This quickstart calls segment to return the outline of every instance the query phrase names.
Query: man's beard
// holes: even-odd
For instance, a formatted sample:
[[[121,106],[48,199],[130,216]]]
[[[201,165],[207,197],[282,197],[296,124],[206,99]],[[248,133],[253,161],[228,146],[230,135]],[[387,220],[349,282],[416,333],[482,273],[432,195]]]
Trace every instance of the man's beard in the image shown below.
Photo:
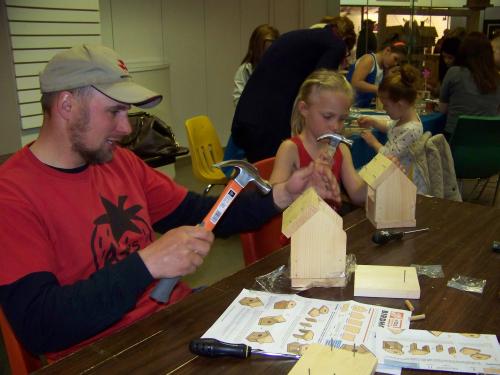
[[[72,144],[72,150],[76,152],[85,160],[87,164],[102,164],[111,160],[113,156],[112,150],[104,145],[97,149],[90,149],[84,144],[85,134],[89,131],[90,113],[88,106],[87,105],[81,110],[80,117],[71,125],[70,132],[70,137]]]

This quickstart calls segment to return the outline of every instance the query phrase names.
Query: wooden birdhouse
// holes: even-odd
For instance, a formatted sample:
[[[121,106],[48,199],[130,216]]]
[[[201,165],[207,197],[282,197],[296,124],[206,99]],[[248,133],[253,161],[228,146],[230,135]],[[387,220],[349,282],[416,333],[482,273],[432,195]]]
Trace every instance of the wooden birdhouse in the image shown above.
[[[416,200],[416,187],[410,179],[393,163],[386,157],[379,153],[372,160],[360,170],[359,174],[363,180],[367,183],[366,214],[367,217],[377,229],[399,227],[412,227],[416,226],[415,214]]]
[[[343,220],[326,202],[321,199],[313,188],[309,188],[291,205],[283,212],[282,231],[289,239],[291,236],[291,252],[290,273],[292,287],[305,288],[316,286],[345,286],[346,282],[345,274],[346,254],[346,233],[343,229]]]

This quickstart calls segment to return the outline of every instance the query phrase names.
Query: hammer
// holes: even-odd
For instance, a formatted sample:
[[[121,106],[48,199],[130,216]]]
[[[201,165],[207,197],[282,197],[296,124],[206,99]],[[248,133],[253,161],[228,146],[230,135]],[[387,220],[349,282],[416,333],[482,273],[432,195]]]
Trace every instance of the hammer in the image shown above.
[[[330,160],[333,160],[333,158],[335,154],[337,148],[340,143],[344,143],[348,146],[350,147],[353,145],[353,141],[339,134],[335,133],[325,133],[317,138],[317,142],[319,142],[327,138],[329,146],[328,151],[328,156]]]
[[[228,160],[212,165],[219,168],[226,167],[233,167],[238,170],[236,176],[230,180],[214,205],[204,219],[200,225],[207,229],[208,231],[212,231],[215,226],[229,206],[246,185],[253,181],[262,193],[267,194],[271,191],[271,187],[269,183],[261,178],[256,167],[248,162],[241,160]],[[181,277],[175,277],[162,279],[149,296],[158,302],[163,303],[168,302],[171,292]]]

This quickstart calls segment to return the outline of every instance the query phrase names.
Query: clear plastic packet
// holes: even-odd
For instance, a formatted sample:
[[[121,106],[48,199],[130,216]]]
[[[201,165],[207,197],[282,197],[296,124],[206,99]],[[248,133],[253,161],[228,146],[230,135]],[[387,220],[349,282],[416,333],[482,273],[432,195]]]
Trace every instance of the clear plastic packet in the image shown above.
[[[272,293],[281,293],[290,294],[297,293],[305,289],[291,288],[290,269],[287,265],[282,265],[269,273],[256,277],[254,287],[253,289],[260,290]],[[346,284],[348,284],[351,276],[354,272],[356,267],[356,259],[354,254],[347,254],[346,259],[346,265],[344,273],[340,276],[346,278]]]
[[[292,294],[298,292],[291,287],[290,272],[288,265],[281,265],[276,269],[266,274],[259,276],[255,278],[255,285],[254,289],[261,290],[266,292],[275,293],[279,293]]]
[[[448,281],[447,286],[461,290],[466,291],[482,294],[484,287],[487,281],[475,278],[459,275],[455,275],[452,279]]]
[[[444,277],[444,273],[441,265],[424,265],[412,264],[409,266],[417,268],[416,269],[417,275],[422,275],[426,276],[430,278],[442,278]]]

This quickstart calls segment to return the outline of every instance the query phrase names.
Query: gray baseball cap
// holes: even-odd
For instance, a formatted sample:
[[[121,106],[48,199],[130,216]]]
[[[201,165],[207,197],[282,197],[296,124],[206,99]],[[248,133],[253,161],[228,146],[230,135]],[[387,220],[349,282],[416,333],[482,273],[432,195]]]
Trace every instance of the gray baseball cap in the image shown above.
[[[101,45],[92,45],[84,44],[56,54],[48,63],[39,76],[41,92],[47,93],[73,89],[88,86],[92,86],[105,95],[116,101],[137,106],[143,108],[149,108],[155,106],[162,100],[162,96],[134,82],[124,62],[114,50]]]

